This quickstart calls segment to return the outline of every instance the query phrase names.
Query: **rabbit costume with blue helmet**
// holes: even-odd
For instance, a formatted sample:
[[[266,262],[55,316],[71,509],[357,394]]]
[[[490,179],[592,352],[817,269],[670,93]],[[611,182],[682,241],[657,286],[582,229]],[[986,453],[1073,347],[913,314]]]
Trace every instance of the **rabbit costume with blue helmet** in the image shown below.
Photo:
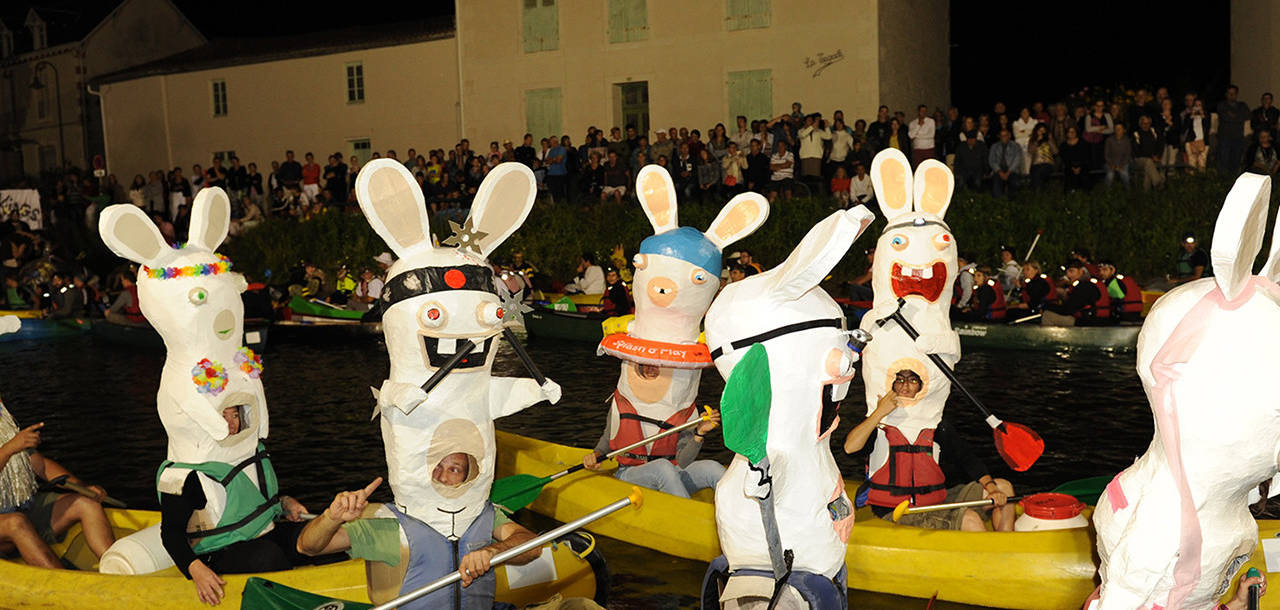
[[[622,359],[620,377],[610,402],[607,426],[594,455],[602,455],[697,418],[696,400],[702,369],[712,365],[706,346],[699,341],[702,318],[719,288],[722,251],[728,245],[754,232],[768,218],[768,200],[755,193],[740,194],[726,204],[706,232],[678,225],[676,191],[668,172],[654,165],[643,167],[637,177],[637,193],[641,205],[656,233],[642,241],[635,259],[636,314],[621,331],[607,334],[597,352]],[[695,460],[701,443],[694,432],[671,435],[618,457],[620,479],[683,497],[716,483],[724,468],[712,460]]]

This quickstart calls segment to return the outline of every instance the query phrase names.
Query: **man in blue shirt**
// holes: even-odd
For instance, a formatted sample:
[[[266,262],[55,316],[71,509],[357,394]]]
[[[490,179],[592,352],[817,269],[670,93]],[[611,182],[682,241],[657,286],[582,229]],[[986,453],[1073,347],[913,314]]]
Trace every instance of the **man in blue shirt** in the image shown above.
[[[990,147],[988,155],[988,160],[992,173],[992,189],[994,197],[1008,196],[1012,198],[1015,185],[1013,176],[1022,163],[1022,154],[1021,147],[1011,140],[1011,131],[1007,127],[1001,129],[999,133],[999,141]]]
[[[550,140],[551,147],[548,151],[546,156],[548,167],[546,182],[553,199],[558,202],[567,201],[567,179],[566,150],[560,143],[560,138],[551,135]]]

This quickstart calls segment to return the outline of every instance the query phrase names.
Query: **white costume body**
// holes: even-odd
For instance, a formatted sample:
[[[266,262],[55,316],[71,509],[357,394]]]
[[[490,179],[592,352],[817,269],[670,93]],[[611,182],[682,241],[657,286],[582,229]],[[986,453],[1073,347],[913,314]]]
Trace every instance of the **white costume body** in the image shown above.
[[[835,522],[826,506],[845,494],[843,480],[830,449],[829,436],[839,423],[838,416],[823,430],[821,423],[825,393],[837,402],[845,398],[858,356],[849,349],[840,306],[818,285],[875,217],[863,205],[833,214],[814,227],[780,267],[727,285],[711,306],[706,317],[707,345],[717,348],[788,325],[819,320],[836,320],[838,324],[788,333],[757,344],[767,349],[771,395],[766,450],[773,482],[772,495],[782,547],[794,551],[793,569],[834,577],[844,565],[853,515]],[[730,569],[772,569],[758,498],[751,494],[759,478],[744,455],[736,455],[715,489],[716,529]],[[718,371],[727,380],[750,347],[727,351],[715,360]]]
[[[877,242],[873,273],[874,307],[863,317],[860,327],[875,337],[861,353],[867,415],[874,411],[880,398],[890,393],[895,373],[908,368],[921,376],[922,392],[883,419],[883,423],[900,429],[908,442],[914,443],[922,430],[935,428],[941,420],[951,383],[927,355],[936,354],[953,368],[960,358],[959,336],[951,327],[949,311],[957,269],[957,245],[943,218],[949,206],[954,180],[949,168],[935,161],[922,162],[913,179],[907,159],[896,148],[880,152],[872,162],[872,180],[888,224]],[[867,464],[871,475],[887,462],[889,444],[882,429],[877,428],[875,446]],[[914,341],[893,320],[880,327],[875,323],[897,310],[899,298],[906,298],[902,314],[921,336]]]
[[[1227,591],[1233,577],[1257,545],[1257,526],[1248,508],[1250,491],[1277,474],[1277,453],[1280,448],[1280,400],[1268,386],[1280,361],[1280,272],[1280,243],[1273,236],[1268,263],[1256,277],[1251,268],[1261,247],[1270,193],[1270,178],[1246,173],[1237,179],[1217,219],[1212,250],[1214,277],[1190,282],[1162,296],[1149,313],[1139,337],[1137,370],[1152,406],[1156,432],[1146,453],[1111,482],[1094,512],[1102,579],[1098,609],[1200,609],[1210,607]]]
[[[486,508],[494,475],[495,442],[493,420],[519,411],[543,400],[558,401],[560,388],[550,380],[542,387],[530,379],[492,377],[491,370],[507,313],[496,285],[424,286],[414,271],[426,268],[438,269],[446,283],[463,275],[459,267],[491,269],[486,257],[523,223],[531,208],[537,191],[532,173],[521,164],[507,163],[495,167],[482,183],[460,235],[462,248],[433,246],[423,194],[403,165],[391,160],[375,160],[365,165],[356,180],[357,199],[370,224],[399,258],[390,268],[383,296],[388,306],[382,321],[390,362],[390,374],[376,394],[391,488],[396,508],[448,537],[459,537]],[[428,395],[420,388],[437,370],[430,358],[447,359],[468,338],[478,346],[471,354],[473,365],[452,370]],[[460,451],[470,457],[468,479],[452,488],[434,481],[433,470],[445,456]],[[394,301],[393,294],[412,294]]]

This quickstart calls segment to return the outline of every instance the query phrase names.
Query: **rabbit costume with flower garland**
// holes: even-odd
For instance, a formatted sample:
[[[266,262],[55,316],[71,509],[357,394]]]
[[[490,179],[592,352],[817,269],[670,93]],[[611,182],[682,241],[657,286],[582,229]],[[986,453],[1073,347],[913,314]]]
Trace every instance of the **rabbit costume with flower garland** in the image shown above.
[[[1226,593],[1238,571],[1258,546],[1258,527],[1248,507],[1251,491],[1277,474],[1280,449],[1280,399],[1267,385],[1280,361],[1280,241],[1273,235],[1268,260],[1257,276],[1251,271],[1263,242],[1272,179],[1246,172],[1236,179],[1217,218],[1211,252],[1214,277],[1187,283],[1161,296],[1146,318],[1137,345],[1137,369],[1154,414],[1155,433],[1147,452],[1108,485],[1093,514],[1100,563],[1100,600],[1091,601],[1089,609],[1197,610],[1211,607]],[[1273,479],[1270,493],[1280,491]]]
[[[884,418],[868,463],[868,472],[872,479],[871,502],[881,506],[896,492],[878,488],[880,477],[875,476],[891,458],[885,425],[894,428],[908,444],[914,444],[922,432],[939,426],[951,384],[927,355],[936,353],[952,368],[960,358],[959,335],[950,327],[949,308],[958,266],[956,240],[943,219],[949,208],[955,177],[946,166],[932,159],[921,163],[914,175],[905,156],[894,148],[879,152],[872,162],[871,174],[880,207],[889,222],[877,241],[873,278],[875,296],[872,309],[862,318],[861,328],[876,336],[861,354],[867,413],[873,413],[880,398],[892,392],[892,383],[897,372],[907,369],[917,373],[923,385],[915,397],[899,401],[904,405]],[[905,317],[920,334],[914,341],[893,321],[882,328],[876,323],[896,311],[901,306]],[[942,480],[939,471],[930,488],[935,496]],[[897,486],[900,481],[889,481],[888,486]],[[932,457],[936,469],[937,448]]]

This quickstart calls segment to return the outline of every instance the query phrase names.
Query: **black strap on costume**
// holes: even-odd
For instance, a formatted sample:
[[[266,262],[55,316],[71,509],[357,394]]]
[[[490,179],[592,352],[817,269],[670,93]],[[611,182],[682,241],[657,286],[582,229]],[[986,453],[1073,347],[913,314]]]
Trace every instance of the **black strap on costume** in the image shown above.
[[[195,539],[213,536],[233,531],[246,525],[277,505],[280,501],[280,495],[277,493],[256,508],[243,518],[231,524],[211,529],[187,533],[188,539]]]
[[[228,472],[226,476],[216,481],[224,487],[228,486],[235,477],[242,471],[249,466],[256,465],[260,481],[260,485],[264,484],[263,469],[262,464],[263,460],[269,458],[269,454],[263,446],[259,445],[258,451],[247,459],[239,463]]]
[[[792,333],[810,329],[830,327],[840,329],[844,328],[844,318],[830,318],[805,321],[787,325],[756,335],[735,341],[729,342],[730,351],[742,349],[752,345]],[[717,359],[725,353],[724,347],[718,347],[711,352],[711,357],[713,361]]]
[[[493,271],[490,267],[479,265],[462,265],[458,266],[429,266],[409,270],[397,275],[386,282],[381,299],[387,308],[403,300],[429,293],[453,290],[464,290],[486,292],[501,296],[498,291]],[[460,285],[455,287],[449,281]]]

